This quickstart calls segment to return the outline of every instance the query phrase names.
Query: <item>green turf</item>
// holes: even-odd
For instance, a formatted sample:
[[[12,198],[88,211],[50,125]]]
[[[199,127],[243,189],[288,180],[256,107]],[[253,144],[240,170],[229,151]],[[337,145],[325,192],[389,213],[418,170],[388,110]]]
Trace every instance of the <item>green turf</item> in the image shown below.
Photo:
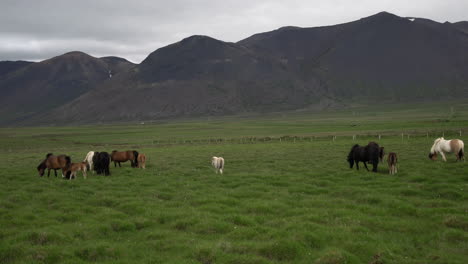
[[[387,108],[356,108],[352,111],[341,111],[322,113],[297,113],[170,122],[156,124],[65,127],[0,128],[1,168],[0,201],[0,263],[331,263],[468,263],[468,163],[456,163],[453,155],[448,156],[448,163],[430,161],[426,156],[434,138],[442,133],[454,138],[462,129],[462,140],[468,132],[468,115],[459,104],[452,110],[444,104],[437,107],[422,106],[402,108],[394,111]],[[111,177],[89,174],[85,181],[78,172],[78,179],[71,181],[37,176],[36,167],[46,153],[67,154],[75,161],[83,160],[88,150],[109,151],[136,149],[148,156],[147,170],[132,169],[127,162],[120,168],[111,167]],[[389,176],[386,164],[380,164],[378,173],[351,170],[345,159],[350,147],[356,143],[364,144],[374,139],[388,150],[398,152],[400,162],[398,175]],[[226,160],[225,175],[216,175],[209,164],[212,155],[223,156]],[[351,135],[359,135],[354,142]]]

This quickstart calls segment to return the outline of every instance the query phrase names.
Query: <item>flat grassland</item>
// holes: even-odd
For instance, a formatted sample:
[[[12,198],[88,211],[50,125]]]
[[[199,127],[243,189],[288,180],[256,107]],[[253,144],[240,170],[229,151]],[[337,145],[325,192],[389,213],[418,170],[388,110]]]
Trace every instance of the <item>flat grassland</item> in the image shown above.
[[[367,108],[321,113],[290,113],[154,123],[67,127],[0,128],[0,263],[333,263],[468,263],[468,163],[456,163],[454,155],[448,155],[448,162],[430,161],[427,156],[434,139],[443,134],[447,138],[462,138],[468,143],[468,104],[423,105]],[[89,173],[86,181],[79,172],[76,180],[69,181],[53,176],[38,177],[36,167],[48,152],[70,155],[75,162],[82,161],[89,150],[110,152],[115,149],[122,150],[135,149],[148,156],[147,170],[133,169],[125,162],[120,169],[111,165],[111,176],[107,177]],[[365,144],[372,140],[399,155],[399,173],[393,177],[389,175],[385,162],[379,165],[378,173],[350,169],[345,157],[353,144]],[[210,165],[210,156],[223,156],[226,160],[225,175],[215,174]]]

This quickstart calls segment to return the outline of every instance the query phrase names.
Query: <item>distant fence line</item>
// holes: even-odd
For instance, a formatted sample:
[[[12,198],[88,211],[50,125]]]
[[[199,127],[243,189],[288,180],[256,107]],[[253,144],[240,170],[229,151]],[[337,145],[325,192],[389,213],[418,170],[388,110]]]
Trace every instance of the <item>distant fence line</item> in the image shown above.
[[[464,135],[468,135],[468,130],[466,129],[428,130],[426,131],[418,130],[399,132],[395,131],[391,132],[360,132],[352,133],[348,132],[338,133],[318,133],[310,135],[294,135],[272,136],[266,136],[262,137],[256,136],[228,137],[214,137],[190,139],[179,138],[169,139],[153,139],[151,145],[169,145],[192,144],[244,144],[284,142],[300,142],[323,141],[335,141],[339,139],[348,139],[355,141],[361,138],[374,138],[378,140],[390,137],[397,137],[406,140],[413,138],[419,138],[424,137],[430,139],[434,139],[438,137],[463,137]]]
[[[468,137],[468,128],[460,129],[430,130],[394,131],[388,131],[380,132],[376,131],[360,132],[344,132],[328,133],[324,132],[307,135],[297,135],[267,136],[263,137],[253,136],[227,137],[188,138],[167,138],[163,139],[145,138],[139,142],[129,143],[115,143],[107,142],[92,144],[94,143],[75,143],[68,146],[55,146],[54,150],[68,150],[79,149],[86,145],[93,150],[113,147],[123,148],[134,148],[160,146],[183,145],[231,144],[246,144],[269,143],[281,143],[285,142],[294,143],[301,143],[317,141],[328,141],[332,142],[345,140],[358,142],[360,140],[383,140],[389,138],[398,138],[402,141],[407,141],[416,138],[426,138],[429,142],[440,136],[448,138],[459,138]],[[39,149],[31,146],[22,146],[16,145],[16,147],[7,147],[6,150],[11,153],[14,149],[20,149],[24,150],[33,149]],[[38,147],[49,153],[51,147]]]

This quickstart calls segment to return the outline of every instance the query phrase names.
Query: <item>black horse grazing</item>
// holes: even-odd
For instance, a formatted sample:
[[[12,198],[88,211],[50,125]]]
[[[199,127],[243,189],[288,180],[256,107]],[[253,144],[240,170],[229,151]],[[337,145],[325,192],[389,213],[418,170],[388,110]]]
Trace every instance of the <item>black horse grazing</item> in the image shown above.
[[[362,161],[365,167],[369,172],[366,162],[372,163],[373,167],[372,171],[377,173],[377,168],[379,160],[380,148],[378,144],[374,142],[369,142],[367,146],[360,146],[357,144],[353,146],[349,154],[347,159],[352,169],[355,162],[357,170],[359,170],[359,162]]]
[[[99,174],[110,175],[109,167],[110,163],[110,155],[106,152],[95,152],[93,158],[93,164],[94,169],[98,175]]]

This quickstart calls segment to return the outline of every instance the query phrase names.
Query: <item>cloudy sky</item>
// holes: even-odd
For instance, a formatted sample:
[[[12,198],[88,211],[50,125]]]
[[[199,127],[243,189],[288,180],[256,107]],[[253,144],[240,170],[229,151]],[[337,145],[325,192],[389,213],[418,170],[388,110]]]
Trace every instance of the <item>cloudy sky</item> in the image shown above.
[[[463,0],[316,0],[188,0],[146,1],[142,0],[0,0],[0,60],[29,60],[38,61],[75,50],[82,51],[96,57],[113,55],[123,57],[133,62],[138,63],[154,50],[192,35],[207,35],[225,41],[236,42],[253,34],[272,30],[284,26],[294,26],[309,27],[335,24],[352,21],[383,11],[387,11],[400,16],[411,16],[428,18],[440,22],[454,22],[468,20],[468,1]]]

